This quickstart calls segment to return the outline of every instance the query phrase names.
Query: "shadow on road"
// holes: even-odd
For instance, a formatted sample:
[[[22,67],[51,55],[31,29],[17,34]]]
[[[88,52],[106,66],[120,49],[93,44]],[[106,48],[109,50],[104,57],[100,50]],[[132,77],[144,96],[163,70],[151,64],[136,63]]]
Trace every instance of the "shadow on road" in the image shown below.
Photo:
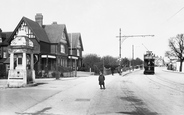
[[[120,97],[120,99],[125,100],[131,103],[131,105],[133,105],[134,106],[136,110],[131,112],[116,112],[122,114],[137,115],[158,115],[158,113],[154,112],[152,112],[148,109],[144,107],[141,106],[145,105],[143,101],[142,100],[137,98],[138,97],[133,96],[130,96],[126,97]]]
[[[28,112],[24,113],[18,113],[16,112],[17,115],[59,115],[59,114],[45,113],[46,111],[52,109],[52,107],[47,107],[43,109],[34,113],[26,113]]]
[[[47,84],[49,83],[36,83],[29,86],[32,87],[33,87],[41,85]]]

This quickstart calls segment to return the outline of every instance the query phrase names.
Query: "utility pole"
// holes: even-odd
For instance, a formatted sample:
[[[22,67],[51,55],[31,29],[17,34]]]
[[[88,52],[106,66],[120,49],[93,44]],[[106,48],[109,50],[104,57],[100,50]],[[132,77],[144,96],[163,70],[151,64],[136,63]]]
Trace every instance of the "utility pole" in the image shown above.
[[[134,45],[132,45],[132,69],[134,72]]]
[[[120,29],[119,32],[120,30],[119,37],[119,65],[121,65],[121,27]]]
[[[130,37],[146,37],[151,36],[149,37],[154,37],[154,35],[131,35],[121,36],[121,28],[118,30],[120,31],[119,36],[115,36],[119,38],[119,56],[120,60],[119,63],[121,68],[121,42],[122,42],[127,38]],[[121,41],[121,37],[122,38],[124,38],[123,41]],[[133,49],[133,46],[132,47]]]

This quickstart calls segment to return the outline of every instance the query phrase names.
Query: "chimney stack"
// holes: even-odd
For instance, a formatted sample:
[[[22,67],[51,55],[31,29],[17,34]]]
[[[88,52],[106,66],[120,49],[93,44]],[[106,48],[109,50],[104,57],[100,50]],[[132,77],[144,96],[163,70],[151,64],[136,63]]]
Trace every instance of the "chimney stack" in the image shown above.
[[[35,21],[42,27],[43,23],[43,15],[41,13],[37,13],[35,17]]]

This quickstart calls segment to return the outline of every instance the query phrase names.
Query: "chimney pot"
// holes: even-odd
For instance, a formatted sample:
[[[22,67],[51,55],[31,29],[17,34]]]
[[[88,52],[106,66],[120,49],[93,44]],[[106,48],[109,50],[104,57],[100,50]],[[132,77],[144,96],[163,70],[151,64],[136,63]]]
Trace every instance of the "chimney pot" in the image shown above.
[[[57,22],[55,21],[51,24],[57,24]]]
[[[43,23],[43,17],[42,13],[37,13],[35,17],[35,21],[42,27]]]

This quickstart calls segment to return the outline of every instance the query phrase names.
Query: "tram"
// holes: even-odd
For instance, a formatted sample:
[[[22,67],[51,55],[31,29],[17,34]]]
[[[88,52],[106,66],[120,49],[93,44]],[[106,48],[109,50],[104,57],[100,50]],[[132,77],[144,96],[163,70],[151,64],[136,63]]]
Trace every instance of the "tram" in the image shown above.
[[[154,63],[155,59],[155,55],[151,52],[153,51],[147,51],[145,55],[144,56],[144,74],[155,74],[155,70],[154,72],[155,69],[155,64]]]

